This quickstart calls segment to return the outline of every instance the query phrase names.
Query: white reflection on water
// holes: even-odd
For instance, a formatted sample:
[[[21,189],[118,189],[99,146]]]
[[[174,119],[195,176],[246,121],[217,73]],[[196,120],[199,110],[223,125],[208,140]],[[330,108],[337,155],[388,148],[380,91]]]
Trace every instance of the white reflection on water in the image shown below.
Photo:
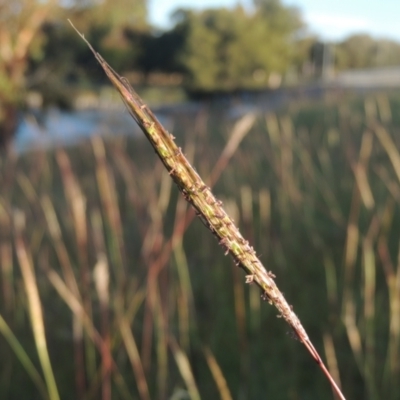
[[[136,123],[125,109],[97,110],[88,110],[68,112],[53,108],[43,112],[32,112],[23,115],[16,133],[13,145],[14,150],[18,153],[39,149],[46,149],[54,147],[72,145],[77,143],[94,135],[99,135],[107,137],[123,135],[137,136],[142,135],[140,129]],[[169,130],[172,123],[171,119],[163,115],[157,115],[161,123]]]

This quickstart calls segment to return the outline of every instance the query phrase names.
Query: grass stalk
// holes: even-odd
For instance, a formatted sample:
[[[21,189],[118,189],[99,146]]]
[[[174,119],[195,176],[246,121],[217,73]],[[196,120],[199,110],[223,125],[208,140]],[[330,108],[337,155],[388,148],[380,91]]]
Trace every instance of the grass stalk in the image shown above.
[[[154,287],[152,311],[154,319],[156,345],[155,349],[157,354],[157,398],[162,399],[166,398],[168,375],[168,343],[167,334],[168,330],[166,313],[163,307],[160,290],[159,291],[158,285]]]
[[[68,287],[74,295],[80,297],[80,293],[73,269],[69,254],[62,236],[60,224],[53,204],[51,200],[48,196],[43,196],[41,200],[42,209],[46,220],[51,239],[52,239],[54,247],[62,268],[63,276]]]
[[[15,300],[15,294],[13,288],[14,279],[13,276],[12,248],[11,242],[6,243],[0,243],[0,258],[2,285],[2,300],[4,303],[7,313],[11,314],[14,308]]]
[[[118,206],[117,193],[113,175],[107,161],[104,143],[99,137],[93,137],[92,142],[93,151],[96,161],[96,175],[98,188],[103,210],[107,218],[107,236],[111,261],[115,264],[116,279],[119,285],[123,288],[126,278],[124,267],[126,265],[125,258],[125,250],[123,240],[122,224],[121,217]]]
[[[385,150],[392,164],[395,173],[400,182],[400,154],[397,148],[395,143],[389,134],[386,129],[381,126],[377,126],[374,131],[380,142],[382,146]]]
[[[332,335],[330,332],[325,332],[323,336],[323,340],[327,362],[331,375],[333,376],[339,387],[341,387],[341,383],[339,370],[338,363],[336,355],[334,343]]]
[[[70,290],[61,278],[55,271],[45,264],[43,267],[45,273],[49,281],[62,299],[72,312],[80,321],[82,325],[85,329],[86,333],[91,339],[99,351],[108,350],[110,354],[106,357],[111,361],[114,381],[123,399],[131,400],[132,398],[122,375],[119,371],[111,353],[110,346],[105,346],[103,342],[103,338],[97,330],[91,318],[86,313],[83,305],[80,299],[77,298]],[[97,398],[94,394],[93,398]]]
[[[136,342],[136,341],[132,333],[129,321],[126,316],[123,315],[122,304],[120,298],[116,305],[118,317],[119,328],[129,359],[131,363],[133,372],[136,379],[140,400],[150,400],[150,395],[145,374]]]
[[[39,358],[45,379],[48,393],[50,400],[59,400],[60,398],[55,380],[49,355],[47,345],[41,301],[40,302],[39,292],[35,275],[33,265],[22,237],[23,216],[18,214],[14,218],[16,252],[20,267],[26,292],[32,328]]]
[[[181,150],[174,141],[174,137],[166,131],[151,111],[136,93],[125,78],[119,76],[92,47],[82,34],[76,31],[87,44],[114,86],[119,92],[127,108],[146,136],[186,200],[195,208],[197,214],[205,225],[216,237],[226,253],[232,256],[236,265],[245,270],[247,283],[256,283],[261,289],[263,298],[278,309],[280,315],[290,326],[329,380],[334,390],[341,400],[345,398],[329,373],[317,351],[308,336],[299,319],[276,285],[273,274],[265,269],[254,250],[242,236],[232,219],[227,214],[221,202],[216,199],[211,191],[187,160]],[[170,341],[174,355],[178,356],[179,352],[175,341]]]
[[[101,351],[102,355],[102,400],[111,400],[112,397],[111,392],[111,379],[110,379],[112,368],[112,360],[110,356],[111,352],[111,339],[109,317],[109,307],[110,303],[109,286],[109,269],[107,260],[105,256],[100,256],[93,271],[93,277],[100,304],[101,331],[102,339],[102,347]]]
[[[369,393],[369,398],[373,399],[377,399],[377,391],[375,385],[375,378],[376,374],[375,367],[375,329],[375,310],[376,272],[375,259],[370,240],[365,239],[363,245],[364,289],[364,301],[365,337],[365,378]]]
[[[42,379],[39,373],[22,346],[2,316],[0,314],[0,332],[4,337],[8,343],[23,366],[25,370],[30,377],[40,393],[43,399],[48,399],[48,395],[45,384]]]
[[[182,350],[179,346],[174,338],[171,335],[169,338],[169,344],[179,370],[188,390],[190,399],[195,400],[199,400],[201,399],[195,380],[191,366],[188,358],[186,354]]]
[[[73,220],[79,260],[80,272],[81,297],[87,314],[91,316],[91,307],[89,295],[90,291],[90,271],[88,265],[87,248],[88,242],[86,216],[86,199],[73,172],[70,160],[67,154],[64,150],[59,149],[56,153],[56,158],[61,174],[65,194],[68,201],[69,210]],[[76,371],[75,376],[77,396],[82,399],[86,390],[85,357],[85,352],[84,339],[86,339],[87,348],[91,347],[92,343],[83,335],[83,328],[78,319],[74,315],[73,324],[74,352],[75,366]]]
[[[186,351],[189,349],[190,337],[189,333],[190,329],[190,311],[193,306],[193,294],[192,285],[190,279],[188,262],[183,247],[181,239],[180,241],[176,243],[173,254],[175,259],[179,283],[179,297],[177,301],[178,305],[179,321],[179,345]]]
[[[229,389],[227,382],[219,365],[214,355],[209,347],[204,347],[203,351],[209,368],[212,375],[217,386],[218,390],[221,400],[232,400],[232,396]]]

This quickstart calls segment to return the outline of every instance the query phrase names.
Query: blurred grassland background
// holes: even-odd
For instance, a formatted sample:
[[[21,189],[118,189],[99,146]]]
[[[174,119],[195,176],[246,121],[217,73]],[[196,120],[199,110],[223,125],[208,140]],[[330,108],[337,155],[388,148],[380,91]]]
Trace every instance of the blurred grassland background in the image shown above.
[[[292,338],[284,323],[276,320],[276,310],[261,301],[258,289],[243,284],[243,275],[220,250],[218,245],[198,220],[186,224],[190,212],[145,139],[123,138],[108,141],[97,137],[74,148],[29,153],[19,158],[2,158],[1,207],[1,253],[2,315],[40,375],[29,318],[38,318],[27,287],[34,284],[39,293],[51,363],[61,398],[75,396],[82,398],[98,398],[102,385],[110,384],[114,398],[173,398],[222,397],[225,379],[233,398],[329,398],[331,390],[300,344]],[[318,348],[324,352],[329,368],[349,398],[398,398],[399,311],[399,166],[398,139],[388,133],[398,131],[400,96],[380,94],[366,99],[340,97],[323,104],[293,105],[290,110],[258,116],[213,189],[261,255],[262,260],[277,276],[277,282],[295,308]],[[197,115],[195,121],[182,117],[175,122],[174,134],[202,176],[209,176],[236,126],[220,117],[222,110],[210,109]],[[44,380],[33,381],[11,348],[2,345],[1,391],[6,398],[20,398],[38,391]],[[12,339],[3,326],[3,341]],[[35,277],[26,277],[25,268]],[[179,390],[190,392],[179,396]]]
[[[103,138],[95,135],[74,146],[31,151],[20,154],[4,151],[0,160],[0,397],[6,399],[224,399],[333,399],[331,390],[323,375],[283,321],[277,320],[275,309],[262,301],[258,288],[244,284],[243,272],[228,258],[186,204],[144,137]],[[195,86],[186,69],[181,71],[182,82],[171,89],[185,91],[185,96],[211,96],[213,101],[202,101],[195,111],[173,113],[171,129],[186,155],[206,182],[212,181],[214,190],[268,269],[275,273],[278,285],[299,316],[317,349],[348,399],[398,399],[400,395],[399,375],[400,329],[400,95],[397,89],[367,91],[356,94],[344,89],[327,90],[319,100],[300,98],[275,111],[260,109],[233,120],[226,108],[233,92],[252,89],[244,82],[222,87]],[[3,64],[1,82],[11,86],[1,92],[4,114],[30,110],[24,103],[33,55],[21,71],[22,85]],[[64,63],[73,73],[104,84],[96,66],[85,57],[81,65]],[[119,72],[125,71],[119,60],[116,32],[110,28],[109,51],[89,36]],[[63,26],[69,39],[54,58],[84,54],[83,45]],[[53,79],[62,87],[86,85],[82,80],[48,72],[45,76]],[[70,8],[77,16],[98,10],[116,12],[120,8],[91,8]],[[53,70],[51,64],[40,60],[38,69]],[[36,36],[49,42],[55,38],[42,32]],[[264,65],[266,77],[279,72]],[[145,11],[136,14],[146,27]],[[280,5],[279,1],[266,1],[265,5]],[[223,102],[214,97],[223,91]]]

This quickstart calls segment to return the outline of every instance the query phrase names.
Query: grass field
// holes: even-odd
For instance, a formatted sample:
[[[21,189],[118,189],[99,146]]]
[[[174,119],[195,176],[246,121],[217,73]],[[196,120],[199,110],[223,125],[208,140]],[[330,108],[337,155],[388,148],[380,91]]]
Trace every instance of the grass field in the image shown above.
[[[254,286],[244,284],[244,273],[223,253],[215,240],[193,215],[145,139],[120,138],[105,141],[98,137],[77,147],[25,154],[19,158],[1,158],[0,225],[1,300],[0,305],[0,394],[2,398],[157,399],[333,399],[329,385],[308,354]],[[256,116],[248,131],[244,130],[237,150],[231,133],[244,128],[220,116],[224,114],[216,105],[198,113],[195,118],[182,116],[176,119],[173,133],[202,178],[214,181],[214,190],[268,268],[276,274],[276,282],[292,305],[347,399],[398,399],[400,395],[399,375],[400,329],[400,98],[397,93],[378,93],[361,98],[343,93],[320,102],[294,103],[285,111]]]

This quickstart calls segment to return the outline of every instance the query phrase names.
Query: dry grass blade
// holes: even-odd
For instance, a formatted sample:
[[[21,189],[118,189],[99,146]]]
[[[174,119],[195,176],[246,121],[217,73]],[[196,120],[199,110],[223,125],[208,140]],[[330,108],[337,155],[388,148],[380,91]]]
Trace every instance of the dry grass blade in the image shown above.
[[[74,174],[69,157],[64,150],[60,149],[56,153],[56,158],[61,174],[65,195],[68,202],[68,207],[73,220],[80,267],[80,280],[82,299],[86,312],[91,315],[91,308],[89,296],[90,278],[90,273],[88,265],[88,239],[86,217],[86,199]],[[74,349],[74,354],[76,369],[75,380],[76,378],[77,397],[83,397],[86,387],[84,343],[84,338],[87,341],[86,354],[91,355],[93,346],[83,334],[83,328],[77,318],[74,316],[73,325]],[[88,366],[91,364],[89,360]],[[90,366],[87,370],[90,371]]]
[[[121,217],[118,206],[117,193],[113,175],[108,165],[104,143],[98,136],[91,139],[94,154],[96,161],[96,177],[102,206],[105,212],[110,230],[109,241],[110,250],[113,257],[112,261],[114,262],[117,268],[115,268],[116,276],[118,284],[123,286],[125,279],[125,275],[124,266],[126,265],[125,258],[125,248],[123,240],[122,225]]]
[[[209,348],[205,346],[204,353],[206,360],[218,389],[220,396],[221,400],[232,400],[232,396],[225,378],[219,365],[213,354]]]
[[[381,126],[377,126],[375,129],[375,133],[377,136],[383,147],[387,153],[392,164],[394,170],[400,182],[400,155],[395,143],[386,130]]]
[[[102,400],[111,400],[111,379],[110,379],[112,368],[112,361],[110,357],[111,351],[111,340],[109,318],[109,272],[107,260],[105,256],[100,257],[95,266],[93,273],[93,277],[96,289],[100,302],[101,333],[103,341],[102,346]]]
[[[120,332],[130,361],[132,366],[133,371],[137,382],[137,386],[139,393],[140,399],[145,400],[150,400],[150,395],[145,375],[137,346],[136,341],[132,333],[130,325],[126,317],[121,314],[123,313],[119,310],[120,315],[118,319],[119,323]]]
[[[338,383],[339,387],[341,387],[341,384],[338,364],[336,355],[335,348],[332,336],[330,332],[325,332],[323,338],[324,345],[327,362],[330,371],[336,382]]]
[[[211,186],[215,183],[233,155],[243,139],[248,134],[255,122],[256,118],[256,114],[246,114],[236,123],[234,127],[231,135],[218,161],[213,170],[209,179],[209,182]]]
[[[75,278],[74,273],[69,254],[62,236],[61,229],[55,209],[53,204],[51,200],[48,196],[44,196],[41,200],[42,209],[45,216],[48,227],[48,230],[52,239],[57,254],[61,264],[64,277],[66,283],[68,287],[74,294],[76,296],[80,297],[78,285]]]
[[[100,335],[96,329],[90,317],[86,315],[86,314],[80,299],[76,297],[74,293],[72,293],[65,283],[57,273],[53,269],[47,268],[47,266],[43,269],[49,281],[60,296],[73,313],[80,321],[85,328],[89,336],[99,349],[101,349],[102,343],[102,339]]]
[[[329,380],[335,391],[341,399],[345,398],[329,373],[317,351],[314,347],[300,321],[280,291],[275,283],[273,274],[265,269],[254,250],[243,237],[223,207],[222,202],[216,199],[211,191],[194,169],[174,141],[174,137],[166,131],[151,111],[144,103],[129,84],[125,78],[119,76],[92,47],[83,36],[77,31],[81,38],[86,42],[108,77],[120,94],[127,108],[142,130],[154,148],[159,157],[186,200],[195,208],[197,214],[208,229],[216,236],[224,250],[233,257],[235,263],[247,272],[246,283],[254,282],[261,288],[263,298],[276,307],[281,315],[291,327],[300,341],[305,345],[307,349]]]
[[[82,266],[87,267],[87,245],[88,239],[85,212],[86,214],[86,199],[73,172],[70,159],[64,150],[57,150],[56,155],[56,159],[61,173],[61,177],[63,181],[63,185],[65,193],[74,223],[76,239],[79,251],[78,255],[80,258]]]
[[[187,387],[190,397],[190,399],[195,400],[200,400],[201,398],[196,384],[190,364],[187,356],[181,349],[178,345],[176,341],[173,337],[169,337],[169,343],[176,362],[179,370],[184,381]]]
[[[194,302],[193,291],[189,273],[189,268],[186,255],[183,247],[182,240],[176,240],[173,252],[175,259],[179,282],[180,289],[177,296],[178,297],[177,302],[179,317],[179,343],[184,350],[189,350],[190,337],[189,333],[190,329],[190,320],[189,322],[190,309]]]
[[[93,323],[92,319],[86,313],[83,305],[80,299],[79,299],[72,293],[58,274],[46,264],[44,264],[43,269],[49,281],[62,299],[70,309],[74,315],[81,323],[85,328],[87,334],[96,346],[99,351],[105,349],[109,350],[108,358],[111,360],[112,364],[114,380],[118,387],[123,398],[128,399],[132,399],[129,392],[126,388],[127,386],[112,356],[110,346],[104,346],[103,340]]]
[[[368,176],[368,165],[370,160],[373,147],[373,135],[370,131],[366,131],[363,135],[358,163],[354,163],[352,166],[354,172],[357,185],[363,202],[365,206],[368,210],[372,210],[375,205],[375,202],[372,191],[369,181]]]
[[[0,264],[2,283],[1,292],[2,290],[2,300],[4,304],[6,311],[11,313],[14,307],[15,301],[15,294],[13,288],[13,270],[12,251],[12,247],[11,242],[0,244]]]

